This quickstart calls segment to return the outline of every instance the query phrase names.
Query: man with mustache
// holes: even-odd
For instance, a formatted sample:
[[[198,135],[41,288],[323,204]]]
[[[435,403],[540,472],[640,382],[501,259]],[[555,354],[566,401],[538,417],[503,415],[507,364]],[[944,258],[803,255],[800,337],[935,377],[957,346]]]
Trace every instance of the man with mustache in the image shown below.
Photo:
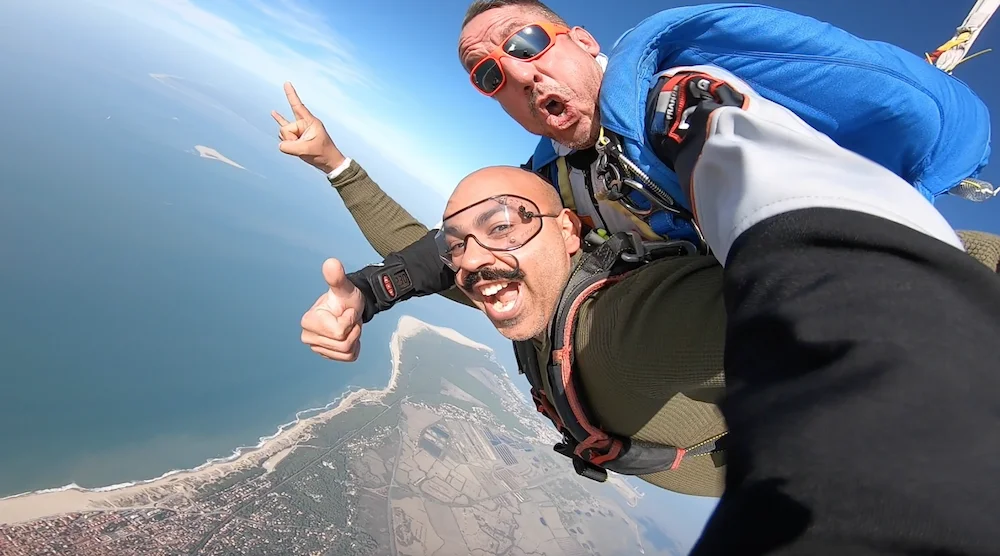
[[[490,168],[468,176],[451,196],[435,240],[438,254],[467,296],[517,348],[520,366],[536,388],[536,402],[568,438],[562,449],[590,477],[589,463],[623,465],[645,477],[712,478],[709,455],[698,451],[725,433],[727,461],[721,500],[692,554],[986,553],[1000,541],[991,517],[1000,495],[981,486],[992,482],[1000,437],[980,432],[1000,427],[994,393],[1000,386],[991,345],[980,340],[1000,335],[1000,276],[963,252],[961,240],[925,197],[894,173],[843,148],[786,109],[763,98],[730,73],[717,70],[669,72],[672,79],[693,75],[680,90],[692,112],[665,122],[675,133],[662,149],[693,206],[694,224],[703,230],[713,256],[669,251],[684,242],[642,242],[622,231],[584,252],[580,221],[542,180],[522,169]],[[315,306],[329,328],[342,327],[364,305],[360,293],[332,259],[323,268],[332,289]],[[614,430],[637,416],[656,414],[675,426],[673,442],[641,443],[641,430]],[[608,389],[634,392],[635,402],[623,408],[603,399]],[[640,259],[659,247],[661,256],[644,264]],[[721,356],[725,361],[725,398],[721,397]],[[940,328],[942,314],[962,325]],[[962,454],[937,446],[961,446]]]
[[[691,225],[690,201],[683,195],[673,170],[662,162],[663,121],[673,106],[675,84],[659,75],[669,67],[700,65],[724,68],[756,85],[763,96],[785,106],[843,146],[877,162],[904,178],[929,199],[953,191],[972,197],[992,195],[991,185],[969,179],[985,164],[989,151],[989,114],[982,102],[964,85],[916,56],[890,45],[863,40],[814,19],[764,6],[721,4],[667,9],[644,21],[621,37],[608,58],[585,29],[570,26],[549,8],[536,0],[479,0],[468,9],[458,43],[459,56],[475,89],[496,99],[503,109],[528,131],[542,136],[526,167],[546,177],[560,193],[565,206],[577,212],[587,227],[610,232],[635,231],[647,239],[687,239],[706,247],[697,229]],[[296,119],[290,122],[276,112],[272,114],[281,126],[281,151],[298,156],[326,173],[370,242],[383,257],[394,254],[379,271],[383,277],[405,276],[391,292],[363,288],[368,303],[359,323],[411,296],[446,292],[453,285],[454,274],[436,258],[432,235],[398,218],[406,212],[384,198],[358,163],[344,156],[302,103],[289,83],[285,86]]]

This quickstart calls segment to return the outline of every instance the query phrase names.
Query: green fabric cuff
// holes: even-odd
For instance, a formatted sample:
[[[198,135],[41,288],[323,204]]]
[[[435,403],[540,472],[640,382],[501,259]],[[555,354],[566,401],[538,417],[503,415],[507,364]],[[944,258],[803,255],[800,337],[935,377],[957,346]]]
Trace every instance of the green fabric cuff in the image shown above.
[[[341,189],[346,186],[359,181],[363,180],[368,177],[366,172],[357,161],[352,159],[347,168],[336,177],[328,180],[335,189]]]

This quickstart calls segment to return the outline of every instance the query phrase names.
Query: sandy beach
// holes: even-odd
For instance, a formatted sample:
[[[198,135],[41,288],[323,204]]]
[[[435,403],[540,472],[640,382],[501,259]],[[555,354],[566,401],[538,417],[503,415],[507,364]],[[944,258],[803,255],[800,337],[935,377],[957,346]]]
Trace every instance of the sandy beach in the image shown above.
[[[335,406],[311,417],[302,419],[254,449],[248,449],[232,460],[206,463],[194,469],[170,472],[161,477],[142,482],[114,487],[87,489],[76,487],[20,494],[0,499],[0,524],[11,524],[76,512],[140,507],[149,508],[164,500],[193,494],[197,486],[219,480],[232,473],[255,466],[264,466],[269,470],[296,445],[307,442],[312,436],[311,431],[314,426],[325,423],[358,404],[378,403],[389,393],[396,389],[401,369],[400,352],[403,341],[424,331],[431,331],[474,349],[492,350],[487,346],[474,342],[452,329],[434,326],[404,314],[400,319],[390,341],[392,371],[387,386],[379,390],[360,389],[349,394]]]

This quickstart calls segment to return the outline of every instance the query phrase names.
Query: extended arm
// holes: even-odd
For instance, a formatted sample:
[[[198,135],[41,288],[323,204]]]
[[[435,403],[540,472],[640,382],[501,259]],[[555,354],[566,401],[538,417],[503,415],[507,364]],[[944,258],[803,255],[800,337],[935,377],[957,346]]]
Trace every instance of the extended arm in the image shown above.
[[[384,258],[394,252],[399,252],[426,235],[428,228],[420,222],[381,189],[357,161],[347,158],[341,167],[334,170],[330,183],[338,193],[357,224],[360,230],[376,252]]]
[[[364,323],[378,312],[390,308],[397,302],[416,296],[439,293],[457,302],[469,305],[468,299],[453,286],[453,273],[437,258],[436,249],[427,250],[427,241],[433,247],[431,232],[384,192],[368,175],[358,163],[344,156],[327,132],[323,123],[305,107],[291,83],[285,83],[284,90],[294,117],[291,122],[274,110],[271,115],[279,125],[279,149],[287,154],[296,156],[326,174],[331,184],[338,192],[366,238],[375,250],[386,259],[384,265],[372,265],[348,276],[364,297]]]
[[[368,322],[375,314],[389,309],[397,303],[410,298],[440,293],[444,297],[469,306],[473,306],[466,296],[454,286],[454,274],[438,257],[433,235],[436,230],[429,230],[380,188],[356,161],[346,159],[345,167],[336,169],[330,182],[340,195],[365,237],[376,251],[385,258],[382,263],[370,265],[347,276],[360,289],[365,300],[364,322]]]
[[[721,407],[730,429],[726,490],[692,554],[758,554],[987,553],[1000,543],[1000,533],[992,522],[1000,493],[985,486],[995,483],[995,462],[1000,455],[1000,437],[982,432],[1000,429],[995,393],[1000,385],[992,339],[1000,336],[1000,279],[966,253],[948,223],[914,188],[888,170],[842,148],[781,107],[765,101],[722,72],[708,68],[702,77],[732,83],[749,101],[720,107],[719,99],[700,102],[671,161],[692,199],[697,220],[724,269],[724,293],[728,318],[726,340],[727,396]]]

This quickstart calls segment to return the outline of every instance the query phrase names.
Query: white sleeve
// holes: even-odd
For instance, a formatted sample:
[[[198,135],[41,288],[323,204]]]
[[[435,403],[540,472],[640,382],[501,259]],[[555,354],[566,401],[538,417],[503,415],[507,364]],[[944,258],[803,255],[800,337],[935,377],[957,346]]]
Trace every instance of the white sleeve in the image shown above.
[[[342,173],[348,168],[352,161],[351,157],[347,157],[336,167],[327,174],[327,180],[333,180]]]
[[[712,66],[698,66],[671,70],[693,69],[707,73],[725,81],[749,98],[746,108],[722,107],[712,112],[708,122],[706,142],[691,175],[691,199],[698,221],[707,241],[723,266],[735,239],[755,224],[782,213],[809,208],[837,208],[870,214],[904,225],[963,250],[963,245],[952,227],[932,204],[910,184],[889,170],[836,144],[832,139],[812,128],[791,111],[758,95],[743,82],[725,70]]]

